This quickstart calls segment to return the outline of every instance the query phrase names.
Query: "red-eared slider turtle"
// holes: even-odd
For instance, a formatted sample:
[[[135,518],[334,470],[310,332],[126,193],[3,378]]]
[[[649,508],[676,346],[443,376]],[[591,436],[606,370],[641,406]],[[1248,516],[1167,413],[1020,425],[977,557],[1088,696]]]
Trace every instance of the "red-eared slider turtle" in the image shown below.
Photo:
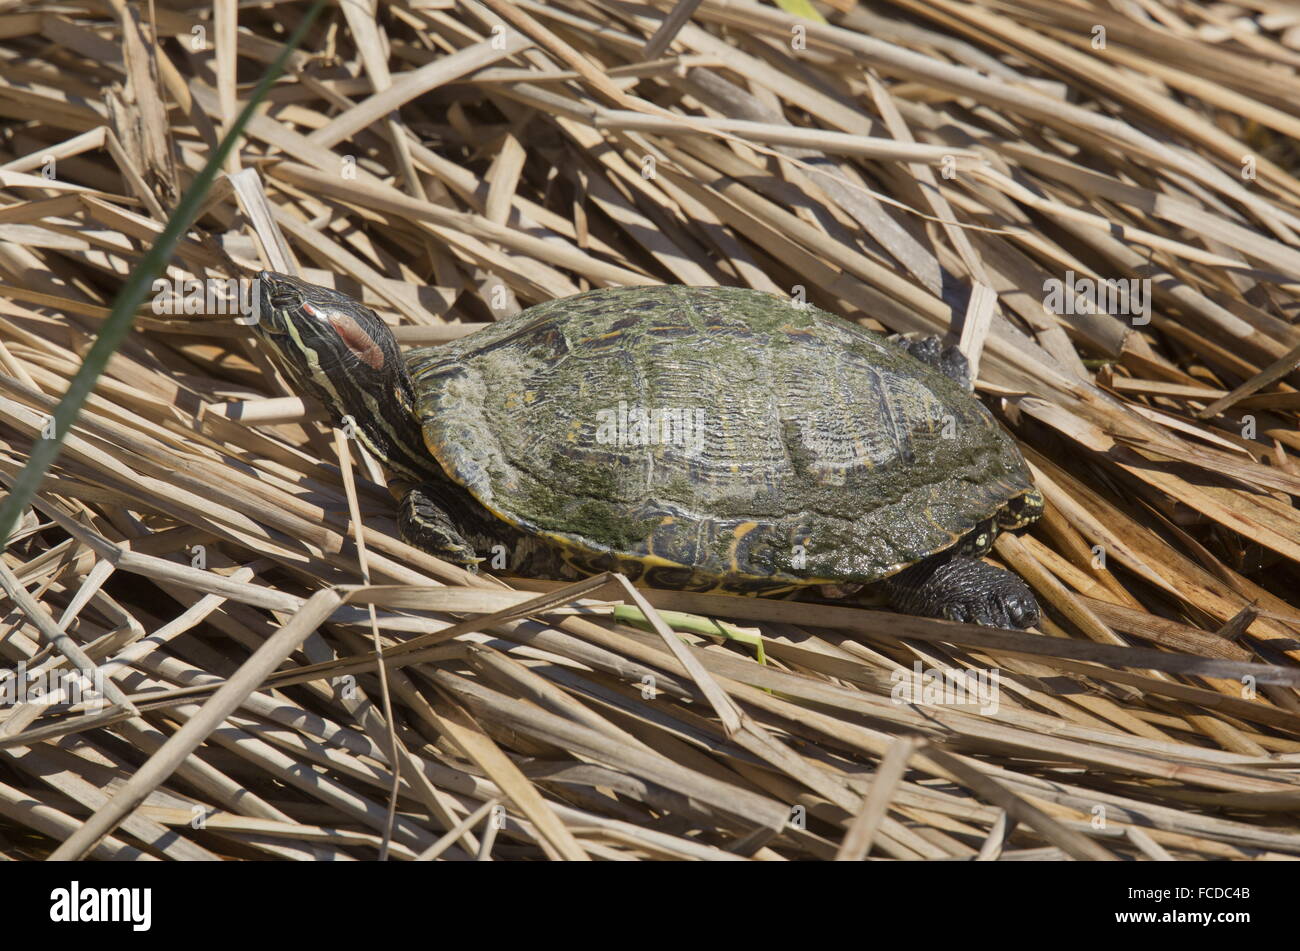
[[[374,312],[344,294],[269,272],[260,274],[258,332],[297,389],[323,402],[337,423],[350,416],[361,441],[398,479],[401,533],[416,546],[465,567],[495,557],[516,574],[558,578],[611,569],[656,587],[765,593],[812,585],[879,583],[895,607],[909,613],[1008,627],[1035,624],[1039,609],[1022,580],[981,560],[1000,530],[1021,527],[1039,516],[1043,502],[1014,443],[970,392],[963,358],[934,339],[894,341],[820,311],[749,289],[668,286],[604,289],[542,304],[445,346],[401,353],[391,333]]]

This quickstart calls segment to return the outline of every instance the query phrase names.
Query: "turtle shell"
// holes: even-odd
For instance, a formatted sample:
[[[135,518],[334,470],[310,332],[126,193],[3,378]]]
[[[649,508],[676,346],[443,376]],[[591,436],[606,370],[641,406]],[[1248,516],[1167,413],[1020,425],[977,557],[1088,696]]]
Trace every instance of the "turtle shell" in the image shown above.
[[[953,545],[979,525],[1014,522],[1016,508],[1036,496],[1025,462],[1007,434],[961,385],[880,336],[816,309],[749,289],[661,286],[599,290],[539,305],[443,347],[408,354],[426,446],[442,468],[494,515],[596,565],[638,562],[743,586],[747,580],[791,584],[875,581]]]

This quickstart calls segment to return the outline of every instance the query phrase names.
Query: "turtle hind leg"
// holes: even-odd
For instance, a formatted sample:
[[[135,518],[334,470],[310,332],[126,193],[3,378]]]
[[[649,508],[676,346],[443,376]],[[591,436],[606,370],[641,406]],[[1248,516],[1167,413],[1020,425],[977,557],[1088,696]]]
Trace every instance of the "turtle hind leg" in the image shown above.
[[[960,556],[926,560],[910,567],[880,583],[894,608],[903,613],[1008,629],[1022,629],[1037,624],[1040,615],[1036,599],[1026,584],[1018,576],[978,559]]]
[[[398,528],[402,539],[413,546],[454,564],[474,570],[481,561],[471,544],[462,533],[461,527],[453,520],[434,486],[424,485],[411,488],[401,500],[398,516]]]
[[[974,389],[969,374],[969,363],[958,347],[944,344],[942,338],[933,335],[913,334],[895,334],[888,337],[890,341],[906,350],[919,361],[939,370],[947,376],[963,385],[968,391]]]

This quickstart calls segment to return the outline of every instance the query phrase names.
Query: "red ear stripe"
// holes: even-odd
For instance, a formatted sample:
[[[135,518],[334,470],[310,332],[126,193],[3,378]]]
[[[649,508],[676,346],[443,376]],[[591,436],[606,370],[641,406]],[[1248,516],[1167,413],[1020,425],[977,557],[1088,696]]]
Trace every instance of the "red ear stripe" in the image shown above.
[[[382,349],[368,333],[351,317],[345,314],[334,313],[328,316],[330,324],[356,356],[375,370],[380,370],[383,366],[385,358]]]

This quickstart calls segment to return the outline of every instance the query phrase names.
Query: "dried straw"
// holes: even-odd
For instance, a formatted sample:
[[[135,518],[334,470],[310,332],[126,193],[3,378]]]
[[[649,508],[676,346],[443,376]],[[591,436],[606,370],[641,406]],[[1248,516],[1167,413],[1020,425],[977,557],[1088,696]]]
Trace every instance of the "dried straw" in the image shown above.
[[[529,305],[594,287],[654,283],[730,284],[792,294],[874,329],[952,334],[979,369],[978,392],[1023,445],[1049,509],[1027,535],[1001,538],[994,557],[1033,585],[1046,612],[1038,631],[1008,632],[900,616],[868,606],[746,599],[632,588],[615,576],[569,585],[467,573],[402,543],[379,469],[339,453],[318,411],[290,393],[244,326],[219,313],[140,313],[4,554],[3,666],[103,675],[100,703],[31,697],[0,707],[0,853],[8,857],[375,859],[1250,859],[1300,855],[1300,467],[1300,332],[1291,300],[1300,284],[1299,29],[1293,15],[1238,5],[900,1],[872,12],[837,2],[819,23],[749,0],[630,4],[619,0],[463,1],[333,8],[253,123],[167,271],[172,280],[242,278],[267,265],[345,290],[379,310],[407,345],[445,342]],[[72,0],[37,11],[0,11],[0,482],[12,484],[120,289],[292,26],[299,4],[170,9]],[[1150,279],[1150,322],[1044,300],[1067,272],[1089,280]],[[968,688],[989,669],[1000,675],[997,705],[899,703],[896,688],[919,665]],[[662,609],[741,624],[749,642],[707,634]],[[639,606],[652,631],[626,625],[617,605]]]

